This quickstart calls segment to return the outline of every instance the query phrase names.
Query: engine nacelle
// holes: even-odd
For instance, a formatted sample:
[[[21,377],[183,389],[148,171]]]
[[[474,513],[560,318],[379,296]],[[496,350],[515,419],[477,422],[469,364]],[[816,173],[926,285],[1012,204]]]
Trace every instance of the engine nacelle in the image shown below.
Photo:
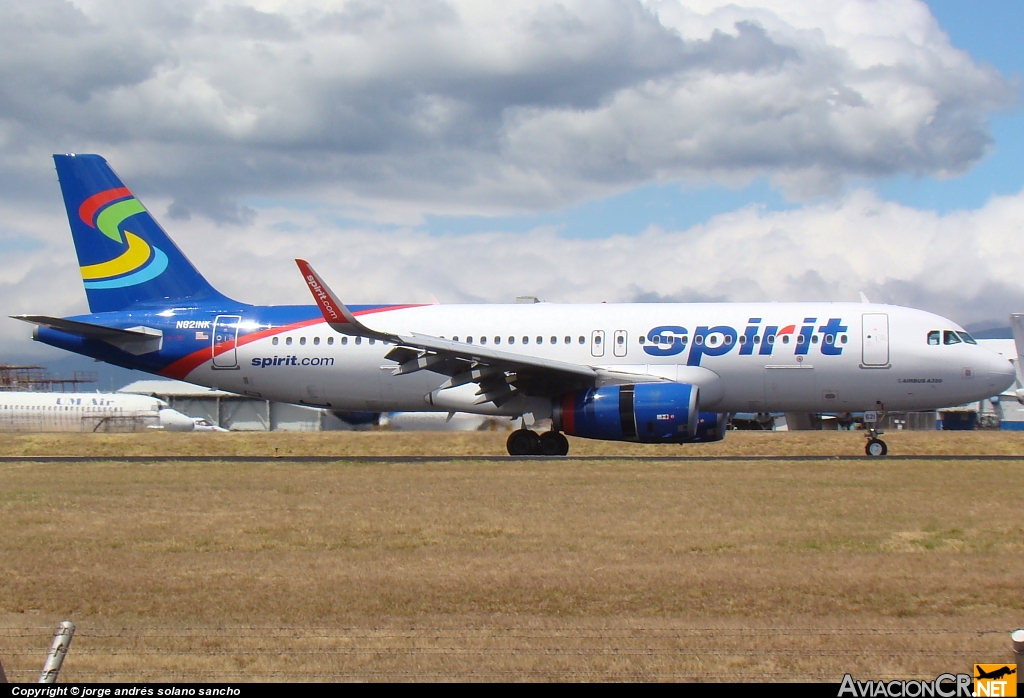
[[[700,412],[695,437],[690,442],[699,443],[718,441],[724,439],[728,424],[728,415],[724,413]]]
[[[591,439],[649,442],[672,442],[681,443],[719,440],[724,437],[726,422],[725,415],[698,412],[698,388],[694,385],[674,383],[641,383],[643,384],[608,386],[570,393],[554,401],[552,412],[554,428],[567,434]]]

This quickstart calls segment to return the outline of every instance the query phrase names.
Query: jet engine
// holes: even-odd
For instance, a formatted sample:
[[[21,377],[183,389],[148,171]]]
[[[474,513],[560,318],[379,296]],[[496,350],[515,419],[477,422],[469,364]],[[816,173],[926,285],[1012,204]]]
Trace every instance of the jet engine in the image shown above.
[[[650,443],[666,442],[687,443],[719,440],[723,438],[727,420],[724,414],[698,412],[698,388],[694,385],[675,383],[641,383],[643,384],[607,386],[569,393],[554,401],[552,411],[554,428],[567,434],[591,439],[634,441]]]

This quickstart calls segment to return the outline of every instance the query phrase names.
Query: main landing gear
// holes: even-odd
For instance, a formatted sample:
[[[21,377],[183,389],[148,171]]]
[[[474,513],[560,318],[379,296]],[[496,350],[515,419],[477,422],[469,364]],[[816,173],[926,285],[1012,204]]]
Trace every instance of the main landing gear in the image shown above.
[[[515,456],[537,455],[550,456],[564,456],[568,454],[569,446],[567,438],[559,432],[549,431],[539,435],[531,430],[522,428],[512,432],[507,441],[507,449],[509,454]]]

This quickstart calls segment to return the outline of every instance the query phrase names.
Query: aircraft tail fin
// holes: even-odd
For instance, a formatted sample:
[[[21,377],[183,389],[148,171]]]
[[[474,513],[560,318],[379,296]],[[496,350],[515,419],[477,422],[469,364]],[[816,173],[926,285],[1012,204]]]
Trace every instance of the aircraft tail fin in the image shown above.
[[[90,309],[93,313],[119,311],[139,305],[160,303],[218,301],[228,300],[208,283],[171,240],[149,212],[123,183],[103,157],[92,154],[53,155]]]
[[[1014,362],[1018,384],[1018,399],[1021,400],[1020,389],[1024,388],[1024,373],[1021,372],[1024,367],[1024,336],[1024,314],[1018,313],[1011,313],[1010,320],[1015,346],[1017,356]]]

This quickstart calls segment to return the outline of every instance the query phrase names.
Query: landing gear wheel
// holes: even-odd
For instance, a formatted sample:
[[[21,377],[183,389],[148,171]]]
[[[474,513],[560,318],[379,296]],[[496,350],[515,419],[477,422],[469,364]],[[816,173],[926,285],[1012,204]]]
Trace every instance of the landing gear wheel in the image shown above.
[[[558,432],[550,431],[539,436],[539,454],[547,456],[563,456],[568,454],[568,441],[565,436]]]
[[[865,449],[866,454],[870,457],[882,457],[887,455],[887,446],[885,442],[877,438],[871,438],[867,443]]]
[[[540,443],[538,435],[530,430],[524,429],[520,429],[515,431],[508,437],[507,444],[508,453],[513,456],[531,455],[539,452]]]
[[[558,433],[557,435],[559,442],[559,450],[558,455],[567,456],[569,451],[569,443],[567,438],[562,433]]]

